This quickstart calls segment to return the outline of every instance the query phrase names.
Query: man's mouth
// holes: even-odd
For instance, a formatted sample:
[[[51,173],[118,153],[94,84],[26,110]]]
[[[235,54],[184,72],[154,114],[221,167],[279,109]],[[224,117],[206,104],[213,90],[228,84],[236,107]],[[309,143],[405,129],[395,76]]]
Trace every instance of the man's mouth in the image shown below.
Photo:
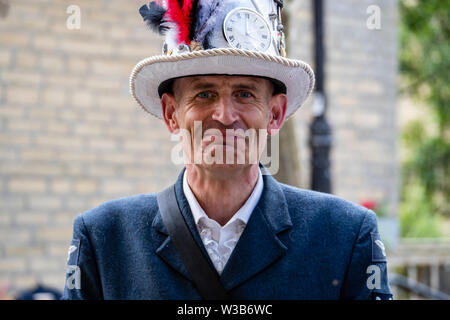
[[[214,142],[219,143],[221,137],[221,142],[224,144],[228,144],[232,142],[236,143],[235,142],[239,139],[241,139],[245,138],[245,133],[243,130],[225,129],[216,129],[207,131],[204,133],[204,137],[202,137],[206,140],[211,140],[213,136],[214,138],[215,136]],[[221,135],[218,134],[220,133]]]

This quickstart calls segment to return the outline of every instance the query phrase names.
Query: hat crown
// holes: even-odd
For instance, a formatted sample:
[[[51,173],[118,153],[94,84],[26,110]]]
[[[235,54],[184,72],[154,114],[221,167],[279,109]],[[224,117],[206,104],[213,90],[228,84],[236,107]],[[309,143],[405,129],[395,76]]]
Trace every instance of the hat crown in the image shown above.
[[[281,18],[282,0],[200,0],[196,1],[188,0],[161,0],[151,2],[149,7],[141,7],[140,12],[144,19],[151,26],[153,30],[165,35],[165,39],[162,50],[164,55],[176,55],[193,51],[223,48],[234,48],[255,51],[278,56],[285,56],[285,48],[283,28]]]
[[[283,29],[281,15],[283,0],[156,0],[140,8],[140,12],[145,22],[155,31],[165,36],[163,54],[149,57],[139,62],[134,68],[130,77],[130,92],[136,100],[145,110],[159,118],[163,118],[160,100],[163,94],[170,91],[172,80],[183,77],[206,75],[222,75],[263,77],[277,84],[280,93],[285,94],[287,98],[286,118],[290,117],[304,102],[314,88],[314,74],[310,66],[303,61],[285,58]]]

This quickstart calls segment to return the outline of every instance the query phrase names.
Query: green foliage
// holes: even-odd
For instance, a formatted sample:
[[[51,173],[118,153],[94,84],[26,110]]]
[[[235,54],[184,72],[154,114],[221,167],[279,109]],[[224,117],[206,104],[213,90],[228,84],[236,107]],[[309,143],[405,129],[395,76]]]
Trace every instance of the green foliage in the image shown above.
[[[418,183],[413,183],[404,187],[404,200],[400,205],[400,213],[401,236],[404,237],[424,237],[428,238],[441,236],[440,225],[441,217],[435,215],[433,205],[426,196],[425,191],[422,185]]]
[[[448,129],[450,118],[450,40],[450,2],[439,0],[400,0],[400,67],[403,79],[407,86],[404,90],[409,94],[427,103],[435,117],[441,135]]]
[[[402,170],[402,202],[400,206],[401,212],[402,236],[427,237],[439,236],[439,222],[442,216],[450,217],[450,144],[449,140],[450,132],[450,2],[438,0],[400,0],[400,67],[403,92],[425,104],[433,123],[414,122],[410,124],[403,133],[402,141],[407,153]],[[434,130],[429,130],[431,126]]]
[[[387,203],[385,202],[381,202],[377,208],[376,208],[375,212],[378,218],[379,217],[386,217],[388,216],[387,211],[388,213]]]
[[[449,216],[450,210],[450,142],[445,140],[438,136],[427,136],[422,124],[416,121],[411,123],[406,129],[403,134],[404,146],[410,150],[410,154],[404,162],[402,170],[403,179],[405,184],[418,183],[423,187],[424,195],[434,206],[435,213],[444,216]]]

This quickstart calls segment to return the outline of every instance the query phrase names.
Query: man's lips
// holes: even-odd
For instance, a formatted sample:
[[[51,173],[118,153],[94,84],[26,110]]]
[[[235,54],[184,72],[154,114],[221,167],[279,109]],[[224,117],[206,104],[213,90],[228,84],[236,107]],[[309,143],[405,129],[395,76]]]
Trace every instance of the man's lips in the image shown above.
[[[217,137],[219,132],[221,133],[222,139],[225,143],[226,139],[227,139],[244,138],[245,138],[245,134],[244,130],[224,129],[215,129],[213,130],[205,131],[203,138],[208,138],[213,136]]]
[[[241,137],[234,135],[224,135],[220,136],[216,135],[208,135],[204,137],[203,142],[204,145],[219,145],[228,146],[226,145],[233,146],[234,144],[235,148],[239,143],[240,145],[239,141],[243,141],[245,139]]]

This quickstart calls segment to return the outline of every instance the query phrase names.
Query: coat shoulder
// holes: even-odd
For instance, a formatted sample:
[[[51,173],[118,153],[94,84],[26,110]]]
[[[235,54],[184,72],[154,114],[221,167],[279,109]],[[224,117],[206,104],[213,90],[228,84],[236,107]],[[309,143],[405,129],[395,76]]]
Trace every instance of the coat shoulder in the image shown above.
[[[107,201],[89,210],[84,212],[79,215],[88,229],[107,229],[115,225],[119,225],[123,226],[130,225],[134,225],[142,223],[148,223],[148,221],[152,221],[158,210],[156,193],[150,193],[146,194],[139,194],[115,199]]]
[[[284,184],[280,184],[283,191],[291,214],[325,219],[331,223],[346,224],[355,224],[360,225],[367,215],[371,215],[375,216],[374,212],[356,203],[331,194],[310,190],[303,189]]]

